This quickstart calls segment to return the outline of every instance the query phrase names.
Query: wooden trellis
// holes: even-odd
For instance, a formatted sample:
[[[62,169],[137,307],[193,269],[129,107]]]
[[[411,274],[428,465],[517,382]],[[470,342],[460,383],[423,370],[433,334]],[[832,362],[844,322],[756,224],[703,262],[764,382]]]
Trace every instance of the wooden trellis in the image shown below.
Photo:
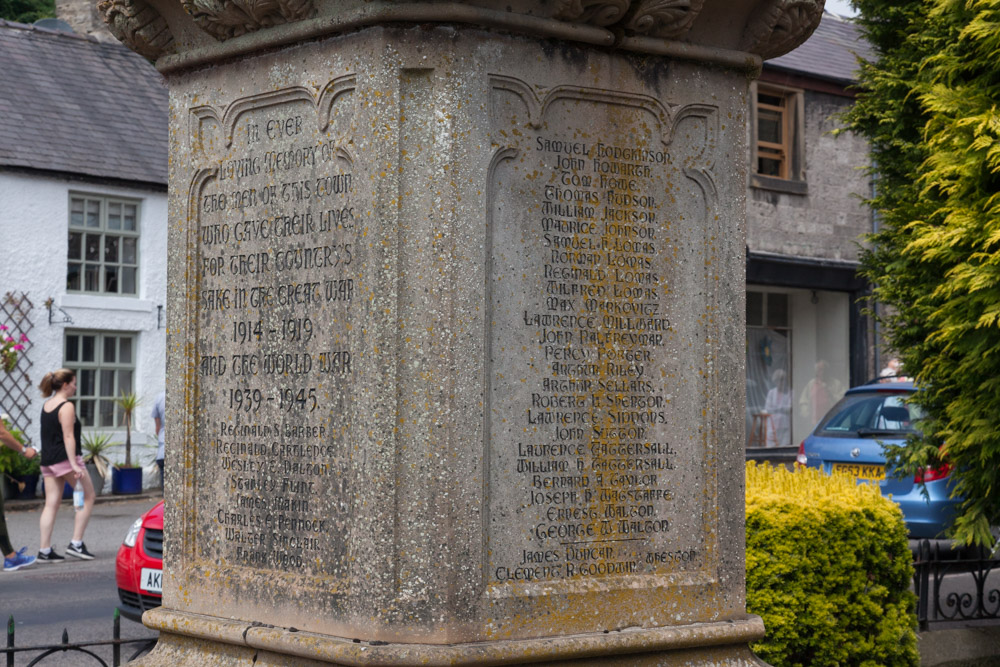
[[[34,326],[30,317],[33,309],[33,305],[26,293],[7,292],[0,300],[0,324],[7,327],[7,331],[0,331],[1,335],[9,335],[19,342],[23,333],[29,340],[23,343],[24,349],[19,352],[16,364],[10,372],[5,372],[0,368],[0,412],[6,413],[9,417],[12,427],[25,432],[32,422],[29,409],[31,403],[30,394],[32,383],[29,373],[32,366],[30,351],[33,344],[31,340],[31,332]]]

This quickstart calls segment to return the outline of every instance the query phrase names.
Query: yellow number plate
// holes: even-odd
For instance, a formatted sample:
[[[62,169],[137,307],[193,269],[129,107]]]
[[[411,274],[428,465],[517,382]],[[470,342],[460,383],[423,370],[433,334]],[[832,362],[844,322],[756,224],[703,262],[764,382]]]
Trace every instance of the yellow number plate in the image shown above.
[[[833,470],[837,472],[843,472],[862,480],[873,481],[881,481],[885,479],[885,467],[880,465],[854,464],[834,463]]]

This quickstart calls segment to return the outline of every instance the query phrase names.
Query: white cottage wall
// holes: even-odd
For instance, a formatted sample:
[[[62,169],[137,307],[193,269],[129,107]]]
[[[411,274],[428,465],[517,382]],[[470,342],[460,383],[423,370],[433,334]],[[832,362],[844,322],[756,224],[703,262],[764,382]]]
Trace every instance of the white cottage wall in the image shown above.
[[[153,475],[156,441],[150,412],[153,400],[165,387],[166,314],[157,310],[166,300],[166,192],[60,178],[33,173],[0,171],[0,236],[3,240],[0,268],[0,299],[8,292],[26,293],[33,305],[30,317],[34,325],[30,335],[32,343],[28,351],[31,406],[26,410],[33,420],[25,432],[31,443],[38,443],[38,418],[43,400],[37,386],[45,372],[64,366],[64,339],[67,329],[135,332],[137,345],[134,386],[142,401],[132,434],[133,456],[149,470],[148,481],[158,483],[158,474]],[[123,197],[140,200],[139,243],[139,296],[99,296],[66,292],[69,204],[73,193]],[[123,445],[110,452],[113,462],[124,459]],[[110,432],[115,442],[124,442],[124,428]],[[7,411],[8,396],[0,395],[0,411]],[[51,324],[45,302],[52,298]]]

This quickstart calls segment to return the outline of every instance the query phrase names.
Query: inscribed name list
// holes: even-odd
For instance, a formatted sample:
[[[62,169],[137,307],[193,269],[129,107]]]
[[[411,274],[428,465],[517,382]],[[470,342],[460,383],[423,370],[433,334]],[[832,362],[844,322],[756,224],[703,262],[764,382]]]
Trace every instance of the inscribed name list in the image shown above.
[[[705,565],[705,455],[703,420],[705,336],[699,334],[699,307],[689,294],[705,273],[703,226],[704,199],[688,197],[691,184],[678,160],[682,142],[671,145],[669,115],[653,102],[580,89],[552,95],[539,104],[543,117],[524,123],[528,94],[508,83],[493,95],[494,159],[491,209],[492,248],[489,293],[492,307],[489,433],[489,544],[486,584],[496,587],[558,581],[595,583],[642,575],[681,576]]]
[[[196,478],[201,501],[199,554],[215,562],[315,576],[345,576],[350,490],[346,434],[350,428],[351,392],[356,357],[350,324],[359,288],[358,224],[353,192],[352,162],[337,137],[337,127],[324,120],[312,99],[296,99],[296,91],[284,93],[288,100],[275,105],[280,92],[240,101],[240,111],[230,123],[202,133],[204,161],[191,197],[198,218],[197,370],[199,402],[196,425],[199,444]],[[233,115],[218,111],[213,117],[225,119]]]

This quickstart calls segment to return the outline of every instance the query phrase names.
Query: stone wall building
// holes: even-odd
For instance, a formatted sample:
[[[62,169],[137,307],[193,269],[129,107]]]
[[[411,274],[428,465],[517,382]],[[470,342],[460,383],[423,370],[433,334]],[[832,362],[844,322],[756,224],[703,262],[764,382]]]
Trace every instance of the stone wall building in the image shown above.
[[[834,134],[844,123],[837,117],[850,106],[858,54],[866,55],[867,47],[854,23],[827,12],[812,37],[792,52],[765,63],[763,73],[751,90],[750,163],[747,203],[747,447],[783,447],[790,456],[815,423],[848,387],[863,383],[875,374],[877,362],[871,324],[859,299],[867,293],[867,283],[858,276],[859,252],[864,234],[872,231],[873,217],[861,200],[870,193],[867,141],[851,133]]]
[[[0,20],[0,61],[5,64],[0,86],[0,234],[4,245],[0,273],[0,324],[17,337],[24,333],[30,341],[11,373],[0,372],[0,409],[37,445],[42,398],[37,387],[44,373],[66,365],[78,372],[78,411],[86,434],[95,430],[111,432],[116,442],[124,442],[120,411],[112,400],[122,392],[135,391],[143,400],[131,440],[138,445],[139,462],[147,463],[156,446],[149,411],[154,397],[164,389],[165,353],[167,126],[167,91],[158,72],[148,62],[120,44],[103,43],[92,38]]]

